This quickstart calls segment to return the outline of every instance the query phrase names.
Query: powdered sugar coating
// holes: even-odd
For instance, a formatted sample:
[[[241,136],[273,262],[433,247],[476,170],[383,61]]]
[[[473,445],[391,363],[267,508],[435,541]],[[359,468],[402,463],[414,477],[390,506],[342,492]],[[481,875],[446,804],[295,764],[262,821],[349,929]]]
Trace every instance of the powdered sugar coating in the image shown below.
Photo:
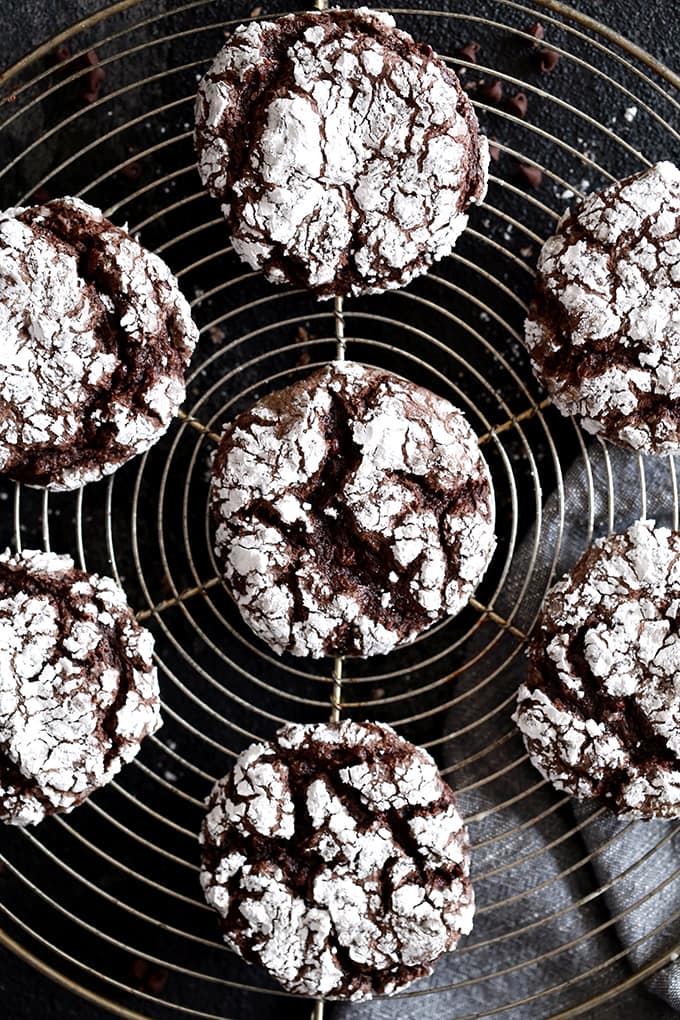
[[[226,428],[213,467],[211,506],[216,525],[215,550],[244,619],[270,647],[297,655],[376,655],[411,641],[437,619],[460,612],[483,574],[495,548],[493,500],[488,472],[474,435],[462,413],[447,401],[399,377],[348,361],[335,363],[288,388],[266,397]]]
[[[187,303],[165,262],[145,250],[124,230],[111,224],[98,210],[76,199],[66,198],[28,209],[12,209],[0,214],[0,470],[14,478],[53,489],[72,489],[110,473],[130,458],[148,449],[164,433],[185,396],[184,372],[198,335]]]
[[[26,550],[19,554],[0,554],[0,819],[21,826],[38,823],[48,814],[70,811],[96,789],[109,782],[125,762],[134,758],[144,737],[157,730],[160,724],[158,680],[152,657],[154,641],[150,633],[137,625],[120,588],[112,579],[75,570],[71,557]]]
[[[556,234],[545,243],[538,262],[538,294],[526,326],[526,341],[536,373],[562,413],[580,415],[584,429],[640,451],[660,454],[680,449],[680,171],[670,162],[662,162],[646,171],[589,196],[560,222]]]
[[[548,780],[580,797],[599,797],[620,813],[639,817],[680,816],[680,620],[680,532],[654,527],[654,521],[639,521],[626,532],[598,541],[549,593],[530,647],[529,679],[519,690],[516,719],[533,762]]]
[[[248,960],[260,962],[287,990],[310,996],[360,999],[396,992],[430,971],[437,957],[455,948],[461,935],[471,931],[474,909],[467,834],[453,796],[428,753],[403,740],[387,725],[346,721],[338,724],[288,725],[269,743],[255,744],[240,756],[234,770],[214,786],[200,838],[203,846],[201,880],[206,899],[221,915],[225,941]]]
[[[454,73],[427,47],[418,47],[408,35],[395,29],[392,16],[363,9],[291,15],[276,22],[251,22],[237,28],[200,84],[196,110],[198,166],[203,183],[222,204],[231,229],[234,249],[252,268],[262,268],[272,282],[290,281],[310,287],[320,295],[372,293],[403,285],[450,252],[467,222],[468,205],[484,198],[488,167],[488,145],[479,135],[474,112]]]

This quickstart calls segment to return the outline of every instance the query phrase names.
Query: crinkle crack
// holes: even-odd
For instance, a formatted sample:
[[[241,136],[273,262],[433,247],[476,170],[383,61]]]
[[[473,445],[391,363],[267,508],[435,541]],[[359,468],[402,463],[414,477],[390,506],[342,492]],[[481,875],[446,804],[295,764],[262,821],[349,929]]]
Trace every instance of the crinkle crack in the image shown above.
[[[529,677],[519,690],[516,720],[535,766],[558,787],[581,797],[598,797],[623,814],[644,817],[680,815],[680,691],[676,683],[680,670],[680,533],[654,527],[654,521],[638,522],[626,532],[596,542],[566,577],[551,589],[530,647]]]
[[[0,469],[15,479],[55,489],[70,489],[108,474],[133,456],[148,449],[167,428],[185,396],[184,373],[198,335],[188,306],[166,264],[140,246],[127,232],[104,219],[100,211],[76,199],[59,199],[39,207],[8,210],[0,218]]]
[[[319,295],[377,292],[404,284],[450,252],[466,224],[468,206],[484,197],[488,164],[487,140],[479,137],[475,114],[455,75],[428,47],[417,46],[407,34],[396,30],[391,16],[361,10],[291,15],[278,21],[239,25],[198,88],[196,137],[199,172],[206,187],[220,200],[228,219],[236,252],[254,268],[263,268],[272,282],[287,280],[313,289]]]
[[[261,962],[287,990],[311,996],[362,999],[395,992],[430,972],[434,961],[471,930],[474,904],[470,881],[467,833],[452,795],[428,754],[399,737],[389,726],[345,721],[339,724],[284,727],[270,744],[254,744],[240,756],[232,772],[214,786],[201,836],[202,856],[201,880],[207,901],[220,913],[225,941],[248,960]]]
[[[375,655],[410,641],[439,618],[459,612],[482,577],[495,547],[493,501],[488,472],[474,434],[461,412],[445,400],[398,377],[343,361],[262,400],[227,427],[214,462],[211,495],[216,553],[245,621],[274,649],[300,655]]]
[[[526,325],[526,340],[537,375],[562,413],[579,415],[585,428],[633,449],[660,454],[680,448],[680,171],[670,163],[664,162],[587,198],[561,221],[556,234],[544,244],[538,263],[538,292]]]
[[[0,819],[19,825],[34,824],[50,813],[69,811],[110,779],[137,754],[141,741],[160,726],[158,680],[152,657],[154,642],[149,632],[138,626],[126,602],[125,595],[112,579],[75,570],[71,557],[26,550],[18,555],[0,555]]]

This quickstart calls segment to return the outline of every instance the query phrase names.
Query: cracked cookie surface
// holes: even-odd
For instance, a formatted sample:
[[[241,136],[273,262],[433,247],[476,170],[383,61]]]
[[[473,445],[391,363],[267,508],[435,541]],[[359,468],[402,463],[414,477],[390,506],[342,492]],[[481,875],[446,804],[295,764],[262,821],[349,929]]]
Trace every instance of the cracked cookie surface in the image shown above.
[[[584,429],[636,450],[658,454],[680,449],[680,171],[670,162],[664,162],[588,197],[560,221],[556,234],[543,245],[538,264],[537,291],[526,325],[526,343],[537,376],[562,414],[580,415]]]
[[[72,489],[108,474],[134,456],[147,450],[166,430],[185,396],[185,372],[198,335],[187,303],[168,267],[127,233],[104,218],[100,211],[76,199],[65,197],[40,206],[0,212],[0,471],[19,481],[56,490]]]
[[[596,542],[561,581],[550,590],[530,644],[528,680],[520,687],[515,718],[534,766],[558,788],[583,798],[597,798],[621,814],[639,817],[680,817],[680,694],[677,681],[680,671],[680,532],[654,527],[654,521],[639,521],[627,531]]]
[[[475,903],[469,878],[469,839],[451,790],[444,782],[431,757],[382,724],[345,721],[337,724],[288,725],[269,743],[254,744],[240,755],[233,770],[215,785],[201,833],[202,853],[201,881],[207,902],[220,913],[225,942],[248,961],[261,963],[287,990],[310,996],[362,999],[395,992],[430,972],[437,957],[456,948],[460,936],[471,931]]]
[[[400,377],[352,362],[334,362],[325,369],[267,396],[226,427],[213,464],[211,495],[216,555],[242,615],[258,636],[278,652],[317,657],[328,655],[368,656],[383,653],[413,640],[435,621],[461,611],[487,568],[495,546],[493,497],[488,471],[473,432],[462,413],[449,402]]]
[[[455,74],[431,50],[395,28],[391,16],[364,9],[294,14],[272,22],[251,22],[237,28],[200,84],[196,108],[196,142],[199,172],[204,185],[223,207],[236,253],[254,269],[263,268],[268,280],[308,287],[320,296],[373,293],[404,285],[450,252],[467,222],[468,207],[484,198],[488,171],[488,145],[480,135],[474,111]]]
[[[151,634],[137,624],[121,589],[112,579],[79,571],[68,556],[36,551],[0,555],[0,820],[19,825],[35,824],[54,812],[68,812],[98,788],[109,782],[124,764],[136,756],[142,739],[160,727],[160,701]]]

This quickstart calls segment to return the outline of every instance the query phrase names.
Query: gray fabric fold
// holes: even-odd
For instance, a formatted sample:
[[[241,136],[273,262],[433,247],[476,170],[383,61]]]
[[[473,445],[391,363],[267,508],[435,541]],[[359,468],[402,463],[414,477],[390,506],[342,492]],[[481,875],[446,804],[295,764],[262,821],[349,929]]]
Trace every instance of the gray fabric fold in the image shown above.
[[[478,908],[474,933],[455,953],[439,962],[432,977],[413,986],[414,993],[366,1004],[334,1006],[332,1016],[386,1020],[421,1014],[429,1020],[456,1020],[490,1014],[510,1020],[542,1020],[579,1006],[585,1016],[628,1019],[648,1014],[659,1020],[669,1020],[680,1007],[680,962],[658,967],[680,935],[680,870],[675,823],[620,821],[597,805],[579,803],[554,791],[529,764],[511,718],[515,691],[525,673],[525,656],[519,640],[507,632],[490,652],[488,631],[482,632],[465,651],[470,663],[476,650],[484,653],[478,666],[464,674],[465,688],[479,686],[447,722],[447,731],[470,728],[464,743],[454,742],[444,769],[448,780],[460,793],[461,806],[470,826]],[[547,586],[574,563],[593,538],[625,527],[643,515],[673,525],[673,482],[670,459],[641,458],[594,441],[567,473],[563,486],[563,515],[557,490],[545,503],[540,524],[530,528],[514,554],[506,582],[493,609],[525,633],[530,628]],[[608,1001],[607,994],[623,984],[624,990]],[[648,967],[651,971],[644,985],[637,979]],[[475,761],[457,764],[477,754]]]

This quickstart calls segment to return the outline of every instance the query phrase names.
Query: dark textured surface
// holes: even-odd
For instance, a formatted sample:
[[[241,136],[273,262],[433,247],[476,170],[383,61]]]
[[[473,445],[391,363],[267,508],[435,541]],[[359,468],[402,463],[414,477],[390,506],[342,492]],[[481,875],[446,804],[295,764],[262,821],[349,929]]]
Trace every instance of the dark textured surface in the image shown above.
[[[676,0],[654,0],[653,4],[642,5],[636,0],[578,0],[571,5],[580,12],[598,20],[624,35],[672,68],[677,69],[680,28],[678,24]],[[4,11],[3,30],[0,36],[0,67],[8,65],[17,58],[78,20],[89,16],[109,5],[98,0],[32,0],[28,3]],[[252,5],[234,3],[234,14],[247,14]],[[158,0],[155,6],[160,12],[167,7],[166,0]],[[124,17],[132,22],[134,18],[134,9]],[[264,13],[270,8],[265,4]]]
[[[125,162],[159,140],[157,126],[143,121],[124,133],[106,141],[66,168],[58,169],[60,162],[79,148],[83,140],[88,141],[101,129],[110,113],[106,106],[86,111],[77,125],[65,119],[71,110],[80,108],[77,98],[82,90],[71,83],[59,94],[34,107],[31,116],[22,118],[12,136],[4,139],[3,159],[7,159],[25,147],[26,143],[64,120],[61,129],[34,152],[32,159],[21,160],[10,175],[0,180],[0,200],[6,205],[17,201],[26,190],[30,195],[44,176],[52,194],[77,190],[104,170]],[[630,128],[621,126],[622,110],[627,104],[619,93],[615,106],[611,106],[611,93],[601,81],[564,59],[548,79],[537,76],[534,55],[500,34],[479,29],[484,47],[482,57],[489,65],[562,94],[568,94],[575,107],[611,124],[612,116],[630,144],[655,159],[668,155],[668,134],[650,116],[640,116]],[[424,305],[411,300],[421,295],[432,300],[451,302],[451,294],[440,280],[423,281],[408,294],[394,294],[389,301],[380,297],[358,305],[351,321],[360,325],[362,336],[383,338],[381,321],[372,322],[365,313],[388,316],[404,326],[403,331],[387,336],[388,341],[421,349],[422,341],[413,327],[427,327],[449,343],[455,343],[457,356],[474,362],[481,351],[465,330],[456,329],[444,316],[433,316],[425,322]],[[597,2],[584,0],[577,5],[581,11],[602,19],[672,65],[677,65],[678,35],[675,0],[659,0],[643,8],[633,0]],[[9,1020],[27,1020],[37,1016],[68,1018],[79,1016],[94,1020],[107,1015],[92,1005],[82,1004],[4,953],[0,980],[3,1008]],[[494,303],[499,319],[485,323],[484,336],[503,350],[507,348],[506,320],[516,328],[522,324],[513,296],[516,292],[525,301],[530,293],[530,277],[503,255],[496,254],[499,264],[492,267],[496,276],[505,280],[513,290],[511,294],[494,285],[490,287],[475,274],[461,271],[460,284],[464,296],[457,298],[456,313],[479,325],[478,299]],[[82,15],[96,9],[97,4],[78,4],[64,0],[58,3],[5,6],[0,46],[0,62],[8,62]],[[640,169],[634,153],[599,132],[586,130],[582,118],[573,118],[568,109],[556,107],[530,95],[529,119],[539,125],[547,111],[550,129],[581,151],[587,146],[596,161],[611,172],[621,174]],[[105,183],[95,186],[87,197],[102,204],[117,204],[123,209],[115,214],[117,223],[129,216],[132,223],[144,222],[162,204],[172,202],[174,182],[163,186],[167,190],[159,200],[153,191],[126,202],[134,187],[126,176],[113,173]],[[175,47],[149,47],[144,54],[144,69],[149,72],[166,65],[174,66],[196,54],[205,62],[215,53],[223,38],[219,29],[211,29],[207,36],[198,32]],[[431,345],[426,349],[432,361],[432,372],[413,367],[406,357],[393,352],[388,367],[433,388],[442,390],[441,380],[434,374],[436,370],[450,372],[453,382],[466,396],[473,378],[462,359],[451,372],[452,361]],[[197,207],[172,212],[148,223],[144,229],[144,241],[151,247],[162,244],[170,232],[175,233],[191,228],[201,215],[206,221],[220,213],[206,196]],[[77,900],[69,882],[62,883],[63,873],[54,871],[54,863],[44,861],[44,854],[31,853],[24,842],[10,847],[27,871],[51,868],[49,874],[54,876],[54,889],[67,905],[85,914],[93,897],[81,888]],[[523,131],[522,125],[502,121],[491,112],[486,112],[483,126],[489,133],[540,161],[546,147],[537,135]],[[416,36],[425,35],[428,41],[449,53],[470,39],[469,32],[459,27],[450,30],[445,23],[412,16],[399,22]],[[666,1016],[658,1000],[637,988],[610,1007],[604,1006],[591,1014],[599,1019],[618,1017]],[[553,222],[539,208],[529,205],[509,189],[500,190],[498,183],[492,187],[490,199],[522,223],[531,209],[530,226],[543,237]],[[121,92],[114,100],[116,122],[138,115],[141,109],[161,106],[166,92],[156,81],[132,93]],[[192,160],[191,143],[186,139],[179,157],[172,148],[141,161],[141,178],[136,186],[151,185],[156,177]],[[71,839],[69,846],[75,868],[82,862],[85,873],[93,871],[98,887],[115,896],[130,897],[130,890],[122,876],[103,866],[95,870]],[[480,366],[489,379],[489,385],[500,388],[513,411],[524,411],[528,393],[518,391],[508,372],[487,356]],[[97,948],[97,958],[121,981],[143,983],[130,972],[130,960],[106,944],[99,953],[98,940],[79,933],[82,949]],[[107,558],[95,551],[101,540],[102,512],[96,507],[97,495],[89,492],[85,499],[86,537],[89,541],[88,556],[105,567]],[[473,406],[475,428],[482,433],[490,419],[498,422],[507,416],[507,405],[500,406],[497,397],[482,386]],[[605,182],[570,155],[560,153],[555,145],[550,150],[551,167],[577,186],[582,176],[589,176],[591,187]],[[248,1001],[251,1007],[261,1010],[261,1017],[308,1017],[307,1005],[260,996]],[[51,524],[52,536],[62,549],[73,548],[71,504],[58,500]],[[219,284],[226,260],[217,268],[210,263],[185,275],[184,284],[193,295]],[[252,9],[252,2],[237,0],[232,4],[214,3],[195,16],[197,29],[203,19],[243,17]],[[552,461],[542,439],[540,423],[529,423],[527,433],[535,446],[546,491],[554,484]],[[181,982],[178,975],[170,975],[166,990],[167,996],[177,998],[181,989],[192,1006],[201,1009],[207,986]],[[6,875],[0,877],[1,900],[21,915],[26,898],[24,889]],[[40,541],[40,497],[29,493],[23,495],[22,514],[36,541]],[[201,322],[206,324],[232,307],[238,308],[238,295],[228,290],[220,308],[208,295],[200,308]],[[520,440],[510,446],[524,496],[531,497],[533,476],[524,461]],[[509,491],[498,458],[491,465],[495,475],[499,514],[510,520]],[[175,885],[190,897],[195,896],[195,878],[168,863],[162,880]],[[510,233],[505,222],[492,213],[475,217],[474,229],[488,232],[503,243],[504,233]],[[626,77],[620,68],[600,57],[593,47],[572,39],[561,40],[576,53],[581,52],[590,60],[602,60],[602,66],[621,79]],[[564,208],[563,185],[545,179],[536,195],[553,208]],[[118,563],[135,604],[145,604],[130,558]],[[103,94],[110,95],[130,71],[123,62],[108,65]],[[59,917],[50,923],[52,939],[59,937],[72,948],[76,943],[72,925]],[[86,806],[79,811],[78,828],[96,840],[99,820]],[[666,117],[673,115],[665,101],[632,79],[629,83]],[[160,470],[155,470],[142,484],[143,495],[155,507],[160,483]],[[194,633],[179,616],[172,619],[179,639],[194,651],[198,643]],[[565,429],[562,434],[561,459],[566,467],[578,447],[573,432]],[[513,160],[504,152],[495,172],[513,185],[518,184]],[[261,326],[266,317],[238,312],[238,319],[230,322],[244,331]],[[90,28],[76,40],[77,48],[95,45],[106,34],[101,26]],[[518,254],[522,247],[532,246],[518,230],[507,242],[516,258],[535,259],[535,248],[526,256]],[[130,918],[109,917],[109,930],[123,939],[130,939]],[[116,16],[110,30],[124,29],[140,19],[140,12],[133,9]],[[239,367],[238,383],[242,388],[257,383],[257,368],[246,364]],[[128,540],[122,512],[114,519],[114,541],[119,551]],[[527,360],[516,350],[510,353],[510,363],[530,386]],[[580,869],[574,895],[589,895],[593,880],[586,869]],[[196,255],[171,248],[168,259],[173,268],[189,264]],[[196,83],[194,68],[187,70],[179,83],[182,95],[194,92]],[[264,300],[273,290],[262,282],[250,280],[248,294]],[[158,599],[166,582],[161,565],[153,565],[152,582]],[[148,564],[156,550],[154,531],[145,525],[139,540],[149,546]],[[248,1005],[231,996],[229,1015],[239,1019],[247,1014]],[[262,343],[280,344],[292,342],[294,331],[279,329],[271,341],[266,336]],[[186,789],[201,798],[208,790],[191,775],[184,778]],[[175,130],[190,130],[190,111],[187,104],[176,118]],[[469,234],[460,241],[461,254],[476,258],[478,253]],[[594,902],[595,919],[592,924],[607,920],[606,908],[601,899]],[[527,27],[528,14],[517,12],[506,17],[514,26]],[[131,785],[142,798],[147,790],[143,776],[136,772]],[[260,974],[244,968],[235,975],[250,983],[260,980]],[[408,732],[411,739],[424,740],[427,736],[427,719],[420,730],[415,726]],[[333,352],[331,345],[309,347],[313,357],[321,358]],[[221,405],[215,402],[202,408],[206,416],[213,415],[220,421]],[[134,471],[128,471],[116,491],[121,504],[126,481],[134,482]],[[40,923],[46,914],[42,903],[31,904],[34,920]],[[206,244],[222,245],[222,227],[206,237]],[[144,925],[133,925],[135,944],[143,943],[146,935]],[[312,320],[310,331],[313,343],[327,326]],[[165,695],[182,710],[188,706],[167,686]],[[356,342],[357,355],[373,360],[373,350]],[[225,264],[234,279],[241,270],[232,255]],[[171,935],[164,933],[161,952],[174,953]],[[117,846],[117,835],[110,825],[106,830],[110,850]],[[199,932],[208,939],[216,936],[213,923],[204,925]],[[277,371],[281,363],[269,352],[266,370]],[[205,950],[186,961],[189,966],[202,966]],[[133,1004],[139,1011],[158,1016],[137,998]],[[184,190],[198,190],[199,182],[193,173]],[[181,668],[183,660],[166,652],[166,661]],[[172,515],[175,541],[180,532],[181,518]],[[99,47],[103,55],[123,49],[123,42],[113,47]],[[224,763],[216,752],[207,767],[214,769]],[[44,839],[56,841],[60,831],[54,828],[47,830]],[[50,960],[54,967],[68,969],[62,959],[51,955]],[[204,383],[197,379],[191,395],[194,399],[204,388]],[[170,0],[154,3],[154,12],[163,13]],[[264,6],[265,12],[285,9],[279,2]],[[225,373],[232,370],[232,351],[225,356]],[[481,0],[474,11],[486,12],[490,4]],[[100,801],[105,807],[117,803],[113,795]],[[190,824],[196,826],[199,814],[187,812]],[[159,755],[154,765],[161,768],[169,763]],[[183,584],[192,584],[192,575],[187,568]],[[268,693],[262,704],[271,709],[272,696]],[[417,1007],[419,1014],[427,1009],[428,998]],[[187,744],[181,748],[191,760],[192,748]],[[170,924],[178,918],[168,913],[162,918]],[[213,736],[219,740],[224,734],[213,726]],[[317,313],[318,309],[307,307],[303,316]],[[420,707],[427,708],[429,695],[422,697]],[[174,96],[177,78],[173,78],[169,86]],[[212,339],[207,336],[204,349],[211,350]],[[10,530],[3,531],[3,542],[9,541]],[[203,576],[208,576],[209,567],[202,563]],[[238,685],[238,677],[229,676],[229,682]],[[95,910],[88,916],[96,927]],[[160,832],[159,839],[169,840],[166,832]],[[558,970],[562,962],[558,957],[553,963]],[[45,61],[42,66],[51,68],[53,61]],[[483,249],[482,256],[489,258],[489,249]],[[211,730],[211,719],[206,719],[206,728]],[[475,75],[469,71],[466,78],[473,80]],[[71,967],[70,974],[83,974]],[[214,999],[203,1008],[214,1007]],[[41,946],[31,943],[39,954]],[[452,669],[459,661],[453,656]],[[283,314],[278,304],[277,318]],[[111,991],[101,984],[101,991]],[[414,681],[407,675],[404,682]],[[139,61],[139,55],[128,60]],[[136,849],[143,859],[144,851]],[[155,866],[155,857],[149,867]]]

